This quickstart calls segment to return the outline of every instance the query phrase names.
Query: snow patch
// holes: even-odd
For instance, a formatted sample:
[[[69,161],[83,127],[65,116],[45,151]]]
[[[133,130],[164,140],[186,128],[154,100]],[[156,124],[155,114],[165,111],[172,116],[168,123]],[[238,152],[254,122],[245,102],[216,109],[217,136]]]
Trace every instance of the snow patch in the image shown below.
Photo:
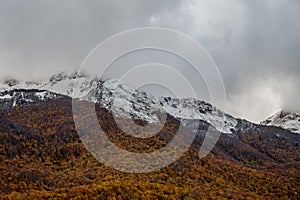
[[[283,111],[279,111],[261,123],[263,125],[275,126],[283,128],[291,131],[292,132],[300,134],[300,114],[298,113],[287,112]]]

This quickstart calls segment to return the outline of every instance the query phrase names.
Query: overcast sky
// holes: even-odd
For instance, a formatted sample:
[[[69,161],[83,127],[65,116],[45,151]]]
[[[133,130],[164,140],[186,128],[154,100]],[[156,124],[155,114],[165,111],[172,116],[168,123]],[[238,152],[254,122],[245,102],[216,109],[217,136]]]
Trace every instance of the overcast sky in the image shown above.
[[[293,111],[300,111],[299,101],[300,93],[300,21],[300,1],[296,0],[209,0],[191,0],[187,1],[165,0],[130,0],[88,1],[68,0],[64,1],[46,0],[28,0],[24,1],[0,0],[0,78],[13,77],[21,79],[43,79],[54,73],[62,71],[73,71],[78,68],[88,53],[100,42],[121,31],[146,26],[155,26],[174,29],[182,32],[192,37],[198,42],[203,45],[218,66],[224,80],[227,96],[227,111],[235,116],[258,122],[282,108]]]

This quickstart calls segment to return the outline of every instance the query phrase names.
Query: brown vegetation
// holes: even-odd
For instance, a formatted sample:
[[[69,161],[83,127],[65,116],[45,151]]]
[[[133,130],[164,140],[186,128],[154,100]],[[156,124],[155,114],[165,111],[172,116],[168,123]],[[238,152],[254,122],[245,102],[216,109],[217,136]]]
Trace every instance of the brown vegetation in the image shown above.
[[[198,149],[197,144],[202,142],[198,137],[192,147],[177,161],[169,166],[158,171],[144,174],[132,174],[120,172],[103,165],[92,156],[83,146],[77,134],[73,120],[71,105],[71,100],[66,98],[51,101],[36,105],[17,107],[10,112],[1,114],[0,123],[0,198],[7,199],[67,199],[71,198],[88,199],[222,199],[299,199],[300,181],[299,146],[293,146],[285,141],[274,143],[275,139],[266,142],[264,136],[269,134],[266,129],[259,133],[250,133],[237,139],[222,136],[214,150],[204,159],[198,159]],[[123,148],[135,152],[149,152],[162,147],[172,138],[178,125],[175,119],[170,116],[163,130],[157,135],[147,139],[139,140],[124,133],[116,127],[110,114],[105,109],[97,108],[97,114],[103,127],[111,141]]]

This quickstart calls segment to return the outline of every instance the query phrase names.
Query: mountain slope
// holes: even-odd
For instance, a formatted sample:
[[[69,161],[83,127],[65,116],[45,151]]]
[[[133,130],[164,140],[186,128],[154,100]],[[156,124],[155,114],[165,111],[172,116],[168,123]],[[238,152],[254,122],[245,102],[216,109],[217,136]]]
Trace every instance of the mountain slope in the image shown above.
[[[68,96],[43,102],[35,104],[13,108],[8,112],[0,113],[0,194],[3,199],[64,199],[75,198],[90,199],[94,198],[103,199],[137,199],[141,198],[162,199],[299,199],[300,179],[300,150],[300,135],[275,127],[268,127],[254,124],[245,129],[245,122],[241,125],[234,138],[226,134],[222,134],[218,142],[210,154],[202,160],[198,159],[198,150],[204,138],[198,135],[189,150],[178,160],[169,166],[157,171],[145,174],[131,174],[119,172],[104,165],[98,161],[86,150],[77,134],[72,114],[72,100]],[[167,144],[169,139],[173,136],[179,121],[168,115],[166,126],[155,137],[139,140],[124,133],[114,124],[113,117],[108,110],[96,104],[96,110],[99,121],[110,140],[123,149],[134,152],[151,152]],[[204,122],[200,128],[203,132],[208,126]],[[123,117],[124,122],[129,119]]]

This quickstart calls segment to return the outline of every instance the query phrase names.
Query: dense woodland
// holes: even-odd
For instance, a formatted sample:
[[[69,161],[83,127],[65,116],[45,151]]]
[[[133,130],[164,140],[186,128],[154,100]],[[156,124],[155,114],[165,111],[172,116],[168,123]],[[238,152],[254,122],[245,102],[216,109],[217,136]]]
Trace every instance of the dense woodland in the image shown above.
[[[93,157],[84,147],[77,133],[73,119],[71,99],[62,98],[35,105],[17,107],[8,112],[1,112],[0,117],[0,199],[67,199],[71,198],[84,199],[300,199],[300,146],[295,141],[299,140],[299,136],[277,128],[262,128],[257,131],[237,132],[238,137],[234,138],[222,135],[212,152],[202,160],[198,159],[198,151],[203,138],[197,136],[192,146],[179,160],[169,166],[158,171],[142,174],[133,174],[117,171],[102,164]],[[164,146],[173,138],[178,126],[178,121],[170,116],[162,131],[157,135],[147,139],[139,139],[129,136],[118,129],[110,113],[97,105],[96,110],[101,125],[112,142],[129,151],[138,152],[151,152]],[[142,121],[136,121],[137,124],[143,125]],[[123,119],[125,124],[127,119]],[[280,137],[276,136],[280,133]]]

